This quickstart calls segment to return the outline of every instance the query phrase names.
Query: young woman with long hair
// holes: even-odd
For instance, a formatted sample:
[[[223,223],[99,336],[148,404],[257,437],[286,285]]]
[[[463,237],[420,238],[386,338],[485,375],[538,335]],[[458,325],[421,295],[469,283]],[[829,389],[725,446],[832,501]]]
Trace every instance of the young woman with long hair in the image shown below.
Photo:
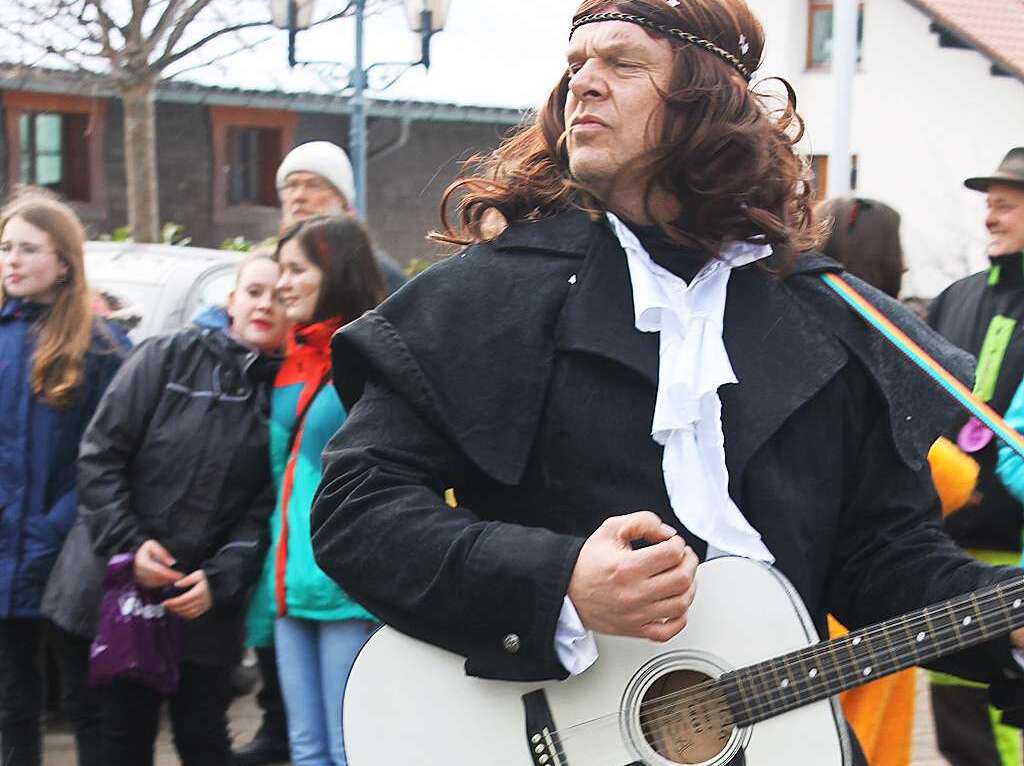
[[[320,454],[347,416],[330,381],[330,338],[337,329],[377,305],[384,295],[384,285],[374,262],[370,242],[361,224],[352,218],[317,217],[295,225],[283,234],[276,253],[283,272],[278,285],[286,312],[295,325],[274,389],[270,438],[271,464],[278,490],[277,507],[271,521],[271,548],[248,616],[249,642],[258,647],[275,643],[281,686],[286,707],[292,763],[296,766],[342,766],[346,763],[342,739],[342,696],[349,669],[376,620],[324,574],[314,562],[310,534],[310,510],[320,478]]]
[[[162,606],[183,624],[178,688],[169,697],[129,678],[117,678],[103,691],[103,764],[152,765],[162,703],[168,700],[175,745],[184,766],[230,766],[231,758],[226,714],[231,697],[231,674],[241,655],[243,621],[248,593],[258,577],[266,546],[265,523],[273,505],[273,488],[266,456],[270,391],[288,324],[275,290],[280,268],[268,254],[254,254],[243,261],[227,305],[229,328],[196,325],[144,341],[125,363],[105,394],[83,439],[79,461],[80,525],[74,529],[47,588],[47,613],[52,620],[86,638],[93,636],[102,590],[102,574],[87,578],[84,563],[96,558],[105,563],[114,554],[134,551],[134,577],[139,586],[168,591]]]
[[[38,766],[41,762],[41,721],[45,691],[41,648],[46,637],[56,646],[65,691],[64,708],[75,726],[80,756],[84,766],[99,766],[97,709],[86,682],[89,645],[58,629],[51,630],[39,611],[43,590],[62,545],[77,517],[76,464],[80,438],[123,356],[127,341],[91,312],[84,266],[84,229],[72,209],[42,190],[25,190],[0,210],[0,409],[4,416],[0,428],[0,748],[0,764],[7,766]]]

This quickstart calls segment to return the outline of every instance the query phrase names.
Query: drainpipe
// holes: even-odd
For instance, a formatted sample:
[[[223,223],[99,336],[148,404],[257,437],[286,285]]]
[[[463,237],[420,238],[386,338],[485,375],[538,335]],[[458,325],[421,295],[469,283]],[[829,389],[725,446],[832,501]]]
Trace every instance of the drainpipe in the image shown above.
[[[834,89],[834,119],[831,152],[829,162],[827,196],[832,198],[849,194],[852,168],[851,155],[851,128],[853,91],[857,62],[857,40],[858,0],[833,0],[833,41],[831,66]]]
[[[364,28],[365,0],[355,0],[355,20],[356,24],[355,61],[351,75],[353,83],[353,93],[350,101],[352,110],[350,121],[349,151],[353,166],[356,197],[354,201],[357,214],[364,221],[367,217],[366,191],[367,175],[367,121],[365,92],[366,84],[366,72],[364,66]]]

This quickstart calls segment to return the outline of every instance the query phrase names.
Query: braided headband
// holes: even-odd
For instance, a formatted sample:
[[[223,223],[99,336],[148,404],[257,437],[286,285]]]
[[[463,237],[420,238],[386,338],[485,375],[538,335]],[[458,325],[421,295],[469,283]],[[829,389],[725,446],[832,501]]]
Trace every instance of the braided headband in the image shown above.
[[[646,17],[618,12],[606,12],[581,16],[573,21],[570,32],[570,40],[575,30],[586,24],[608,21],[621,21],[631,23],[654,30],[663,34],[697,46],[717,56],[735,69],[749,82],[752,77],[752,73],[737,56],[707,40],[687,31],[662,24]],[[746,44],[742,37],[740,41],[741,46]]]

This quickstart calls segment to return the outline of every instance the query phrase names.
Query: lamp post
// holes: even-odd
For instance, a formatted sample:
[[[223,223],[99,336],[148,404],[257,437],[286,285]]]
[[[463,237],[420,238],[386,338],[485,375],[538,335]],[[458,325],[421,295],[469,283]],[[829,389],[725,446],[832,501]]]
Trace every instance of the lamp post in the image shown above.
[[[349,138],[349,154],[352,159],[356,199],[351,201],[360,217],[365,219],[367,213],[366,196],[367,164],[367,120],[365,92],[368,85],[368,71],[378,64],[364,65],[364,40],[366,0],[354,0],[355,36],[355,58],[349,73],[349,86],[352,90],[350,100],[351,108]],[[421,64],[428,70],[430,65],[430,41],[434,34],[444,29],[451,0],[403,0],[411,31],[421,36],[421,59],[414,62],[402,62],[407,69]],[[288,61],[290,67],[309,62],[297,61],[295,55],[295,41],[297,33],[312,26],[314,0],[270,0],[273,24],[289,31]]]
[[[851,177],[852,173],[851,144],[853,92],[857,62],[857,44],[858,0],[837,0],[833,5],[833,24],[832,71],[834,94],[832,148],[827,186],[827,196],[831,198],[845,196],[851,192]]]

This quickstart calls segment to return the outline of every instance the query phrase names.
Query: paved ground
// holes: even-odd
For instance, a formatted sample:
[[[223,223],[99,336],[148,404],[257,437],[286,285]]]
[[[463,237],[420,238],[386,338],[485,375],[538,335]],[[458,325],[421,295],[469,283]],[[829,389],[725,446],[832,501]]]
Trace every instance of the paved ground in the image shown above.
[[[948,762],[936,753],[927,694],[924,691],[923,674],[918,672],[918,692],[913,747],[912,766],[948,766]],[[230,712],[232,734],[236,742],[244,743],[250,738],[258,725],[258,712],[252,695],[237,699]],[[47,734],[44,766],[75,766],[73,738],[65,729]],[[178,766],[179,762],[175,756],[165,724],[159,740],[156,766]]]
[[[948,766],[948,761],[936,751],[929,696],[924,673],[920,669],[917,673],[917,694],[915,712],[915,719],[912,746],[912,766]]]
[[[231,733],[235,743],[244,743],[249,741],[259,724],[259,712],[252,694],[236,700],[230,711]],[[76,766],[73,737],[68,729],[61,726],[60,730],[47,734],[45,742],[44,766]],[[161,732],[158,741],[158,750],[155,766],[179,766],[180,762],[177,758],[169,735],[169,726],[165,719],[161,727]],[[108,766],[131,766],[128,764],[112,764]]]

